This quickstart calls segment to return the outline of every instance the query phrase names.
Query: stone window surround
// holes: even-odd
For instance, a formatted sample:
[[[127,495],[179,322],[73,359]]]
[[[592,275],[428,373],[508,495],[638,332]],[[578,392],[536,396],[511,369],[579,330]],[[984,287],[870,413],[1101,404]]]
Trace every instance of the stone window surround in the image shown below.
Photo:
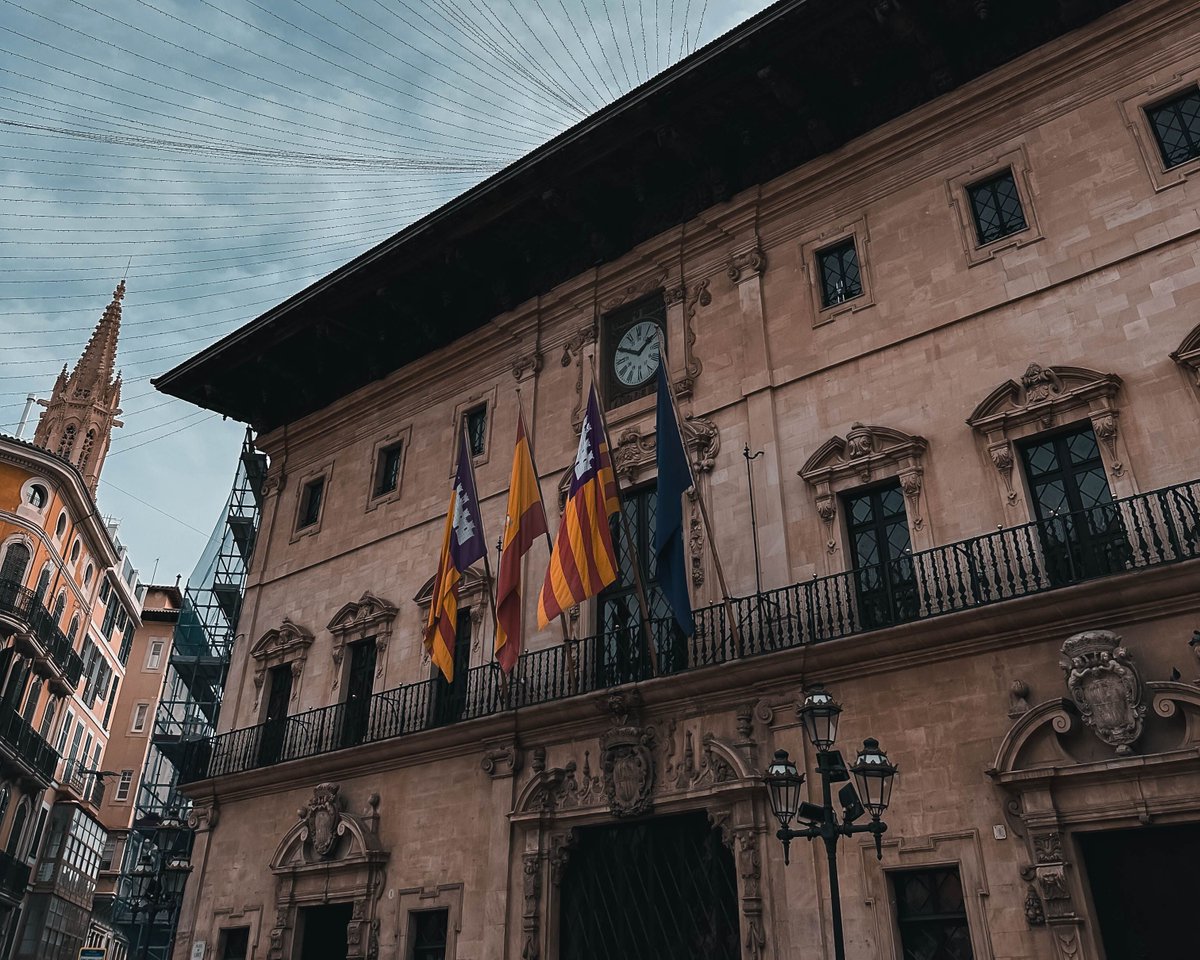
[[[396,957],[408,960],[412,954],[412,913],[446,909],[448,915],[446,953],[447,960],[455,960],[457,939],[462,927],[462,904],[464,883],[439,884],[429,888],[404,888],[395,890],[395,927],[397,935]]]
[[[292,532],[290,542],[294,543],[303,537],[315,535],[320,532],[328,505],[331,488],[331,482],[334,462],[332,459],[313,468],[300,476],[296,485],[295,505],[293,512]],[[303,507],[304,495],[310,483],[319,479],[325,480],[316,523],[300,528],[300,513]]]
[[[1159,146],[1147,113],[1147,109],[1170,99],[1175,95],[1200,84],[1200,67],[1194,67],[1171,74],[1162,81],[1145,86],[1119,101],[1119,108],[1126,126],[1134,141],[1146,172],[1155,191],[1160,192],[1180,184],[1200,172],[1200,156],[1169,168],[1165,166]]]
[[[1191,371],[1187,379],[1200,391],[1200,323],[1185,336],[1178,348],[1170,354],[1170,358],[1187,371]]]
[[[406,461],[411,444],[412,426],[411,424],[392,430],[379,438],[372,447],[368,464],[368,479],[366,513],[379,507],[399,500],[403,486]],[[400,463],[395,489],[376,495],[375,490],[380,453],[385,449],[398,443],[401,445]]]
[[[207,960],[220,960],[224,946],[224,931],[249,927],[248,945],[251,957],[262,957],[265,953],[260,942],[263,909],[259,906],[255,905],[238,908],[217,906],[213,909],[212,925],[207,944],[209,950],[204,955]],[[197,939],[192,941],[193,947],[202,940]]]
[[[285,617],[278,627],[266,631],[250,649],[250,656],[255,662],[253,677],[255,692],[254,710],[257,715],[266,709],[266,702],[262,695],[267,674],[270,669],[290,663],[293,677],[290,699],[291,703],[298,703],[307,652],[314,639],[311,632]],[[266,718],[261,716],[258,723]]]
[[[855,422],[845,437],[835,436],[826,441],[806,462],[797,474],[811,487],[817,515],[823,524],[827,573],[839,573],[849,568],[847,561],[837,562],[837,556],[848,557],[849,546],[844,525],[837,522],[839,496],[863,486],[894,477],[898,478],[904,495],[912,549],[916,552],[935,546],[923,488],[924,458],[929,443],[922,437],[907,434],[895,429]]]
[[[1025,246],[1044,239],[1035,204],[1035,196],[1027,151],[1024,144],[1019,144],[1004,153],[990,152],[952,173],[946,180],[946,189],[968,268],[990,261],[1000,252]],[[1006,169],[1011,170],[1027,225],[1024,229],[983,244],[979,242],[968,190],[971,186],[1001,173]]]
[[[807,280],[814,327],[824,325],[843,315],[857,312],[875,306],[875,300],[873,291],[869,232],[867,217],[864,213],[855,218],[821,230],[810,232],[800,238],[801,266]],[[823,306],[821,278],[817,255],[821,251],[848,239],[853,239],[859,267],[862,291],[860,295],[827,307]]]
[[[1063,366],[1042,366],[1035,362],[1028,366],[1019,381],[1010,379],[996,388],[975,409],[966,421],[984,441],[984,448],[997,482],[997,492],[1009,520],[1016,525],[1034,520],[1031,505],[1027,510],[1021,502],[1029,499],[1016,445],[1021,441],[1073,423],[1090,421],[1098,440],[1108,482],[1115,499],[1138,493],[1119,423],[1120,413],[1117,396],[1123,382],[1117,374],[1103,374],[1086,368]]]
[[[482,453],[472,456],[472,464],[476,468],[489,462],[493,437],[497,396],[497,385],[472,392],[468,397],[456,404],[451,425],[453,440],[451,444],[447,476],[453,476],[455,470],[459,447],[459,434],[464,428],[466,414],[481,405],[485,407],[485,421],[484,448]]]
[[[37,545],[32,536],[24,532],[14,532],[0,543],[0,565],[7,556],[10,545],[17,543],[23,544],[29,552],[30,558],[26,566],[20,586],[25,586],[29,578],[29,574],[33,567],[33,561],[36,556]]]
[[[54,499],[56,488],[49,480],[40,476],[31,476],[21,485],[18,502],[15,513],[20,516],[42,525],[47,513]],[[36,486],[41,487],[45,492],[46,496],[45,503],[39,508],[29,502],[31,490]]]
[[[902,957],[900,934],[890,873],[921,869],[957,868],[961,884],[974,960],[992,960],[994,955],[988,921],[987,905],[990,894],[979,833],[975,828],[960,832],[884,840],[883,845],[888,866],[880,868],[872,841],[859,842],[859,852],[866,891],[865,899],[874,922],[875,954],[881,957]]]
[[[472,620],[471,660],[475,661],[482,648],[482,625],[487,606],[485,590],[492,589],[486,576],[473,566],[463,573],[458,586],[458,611],[468,609]],[[413,599],[421,616],[416,635],[423,639],[431,605],[435,576],[428,579]],[[430,653],[421,642],[421,663],[428,667],[431,663]],[[480,665],[472,661],[471,666]]]
[[[349,670],[349,664],[343,662],[345,647],[349,644],[374,638],[376,650],[375,681],[381,679],[386,673],[387,653],[398,608],[390,602],[365,591],[359,600],[346,603],[331,620],[327,627],[333,638],[331,657],[334,665],[332,687],[335,691]]]

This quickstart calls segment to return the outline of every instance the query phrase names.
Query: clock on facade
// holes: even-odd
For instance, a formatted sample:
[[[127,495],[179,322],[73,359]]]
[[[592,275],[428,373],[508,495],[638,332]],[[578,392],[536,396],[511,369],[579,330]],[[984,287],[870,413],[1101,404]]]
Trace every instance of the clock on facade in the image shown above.
[[[656,293],[631,304],[625,305],[603,317],[604,329],[607,406],[613,407],[652,393],[654,386],[653,378],[660,362],[661,339],[665,318],[665,305],[661,293]]]

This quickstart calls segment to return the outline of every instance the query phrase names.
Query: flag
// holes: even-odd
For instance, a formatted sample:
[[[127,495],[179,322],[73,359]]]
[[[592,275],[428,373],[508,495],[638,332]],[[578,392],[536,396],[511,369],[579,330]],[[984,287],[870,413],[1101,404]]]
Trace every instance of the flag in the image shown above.
[[[454,680],[454,654],[458,609],[458,585],[463,573],[474,563],[485,556],[486,545],[473,478],[465,430],[460,432],[458,459],[447,516],[441,553],[433,591],[425,635],[425,646],[447,681]]]
[[[609,520],[620,508],[615,479],[605,430],[594,386],[590,392],[568,494],[539,601],[539,625],[543,627],[566,610],[599,592],[617,578],[617,567]]]
[[[685,635],[691,636],[695,629],[687,582],[687,566],[685,557],[682,498],[685,492],[694,485],[689,462],[679,431],[664,362],[660,362],[658,368],[656,427],[657,495],[657,512],[655,520],[654,547],[657,560],[658,585],[671,608],[675,619]]]
[[[497,583],[497,626],[495,642],[496,659],[505,675],[511,672],[521,651],[522,640],[521,561],[537,537],[546,535],[548,529],[544,507],[522,415],[519,411],[518,428],[510,484],[505,527]]]

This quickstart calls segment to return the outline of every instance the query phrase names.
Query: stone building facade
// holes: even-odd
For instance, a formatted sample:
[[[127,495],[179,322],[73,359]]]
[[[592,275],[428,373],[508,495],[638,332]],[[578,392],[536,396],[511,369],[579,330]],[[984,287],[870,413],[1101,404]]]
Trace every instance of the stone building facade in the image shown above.
[[[1162,126],[1200,101],[1200,7],[1180,0],[1054,6],[1060,28],[971,78],[907,4],[840,4],[865,22],[863,41],[905,46],[929,86],[921,102],[784,172],[739,191],[465,330],[450,316],[434,327],[442,341],[394,370],[376,368],[408,287],[394,275],[429,252],[428,224],[371,253],[161,380],[162,389],[252,421],[270,461],[264,509],[218,736],[195,747],[188,786],[198,833],[176,947],[177,958],[584,958],[596,956],[802,958],[832,955],[823,850],[793,845],[787,867],[760,776],[780,747],[816,778],[795,708],[807,684],[823,681],[843,704],[842,749],[876,736],[900,768],[880,861],[869,838],[842,842],[838,860],[850,957],[1103,958],[1130,956],[1130,929],[1165,957],[1190,955],[1184,876],[1200,851],[1200,481],[1199,153],[1174,154]],[[569,658],[558,627],[536,634],[506,691],[494,681],[482,570],[463,583],[465,679],[453,689],[432,677],[420,634],[439,547],[456,426],[468,422],[487,534],[500,535],[519,402],[524,408],[553,528],[592,378],[605,388],[615,463],[636,522],[653,524],[654,398],[621,382],[612,365],[625,332],[646,319],[662,328],[698,486],[715,520],[711,537],[689,505],[691,584],[702,630],[687,644],[656,629],[659,674],[651,677],[609,615],[623,600],[613,591],[572,614]],[[630,902],[604,878],[606,848],[647,856],[668,835],[697,855],[689,875],[714,877],[705,894],[679,885],[673,898],[705,904],[672,934],[671,949],[616,947]],[[815,55],[821,40],[787,18],[834,4],[782,4],[666,75],[645,102],[717,77],[734,91],[708,107],[733,124],[751,82],[788,104],[788,79],[774,66],[741,75],[735,59],[776,41]],[[538,186],[568,208],[571,179],[546,156]],[[525,563],[528,620],[547,557],[540,544]],[[432,254],[468,274],[472,247],[446,243]],[[592,917],[617,913],[603,946],[581,941]],[[619,110],[579,134],[599,144],[621,129]],[[995,5],[965,4],[990,30],[1013,26]],[[714,544],[733,595],[734,634],[720,601]],[[235,365],[275,371],[239,393]],[[345,336],[355,335],[356,366],[335,367]]]

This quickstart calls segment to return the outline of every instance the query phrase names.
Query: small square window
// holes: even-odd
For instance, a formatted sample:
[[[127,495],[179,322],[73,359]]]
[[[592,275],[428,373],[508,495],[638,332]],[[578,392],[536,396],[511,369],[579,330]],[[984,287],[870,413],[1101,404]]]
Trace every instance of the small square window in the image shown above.
[[[137,703],[135,708],[132,726],[131,728],[132,732],[142,732],[145,728],[149,707],[149,703]]]
[[[325,480],[323,476],[311,481],[305,485],[302,492],[299,517],[297,525],[297,529],[303,529],[316,524],[320,516]]]
[[[249,927],[240,927],[222,930],[222,947],[220,956],[221,960],[247,960],[249,948]]]
[[[863,291],[860,267],[854,239],[852,237],[844,241],[819,251],[816,255],[821,281],[822,306],[826,308],[834,306],[861,295]]]
[[[1011,168],[985,180],[967,187],[972,215],[979,244],[983,245],[1027,229],[1027,224],[1013,172]]]
[[[486,448],[487,404],[482,404],[467,411],[465,415],[466,428],[471,455],[475,457],[482,456]]]
[[[410,914],[412,948],[409,960],[445,960],[448,936],[448,910],[443,909],[415,912]]]
[[[379,497],[396,490],[399,480],[403,446],[402,442],[397,442],[384,447],[379,450],[376,466],[374,486],[374,496]]]
[[[1147,114],[1161,153],[1164,165],[1168,168],[1174,167],[1200,156],[1200,88],[1192,88],[1163,103],[1147,109]]]

